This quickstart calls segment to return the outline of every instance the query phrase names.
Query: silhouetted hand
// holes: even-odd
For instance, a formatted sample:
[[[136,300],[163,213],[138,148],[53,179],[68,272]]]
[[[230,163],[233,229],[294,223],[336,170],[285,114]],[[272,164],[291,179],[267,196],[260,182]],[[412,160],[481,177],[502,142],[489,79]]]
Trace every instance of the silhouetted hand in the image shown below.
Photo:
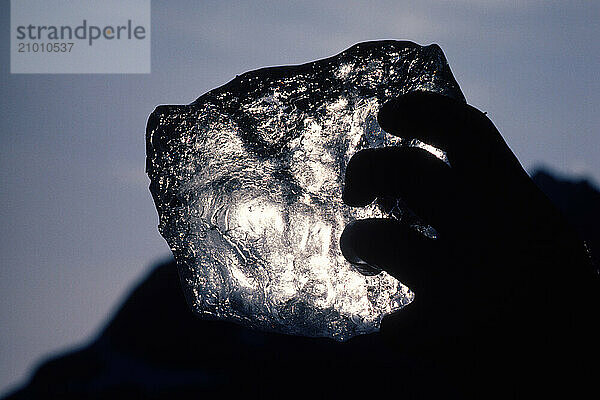
[[[362,150],[353,156],[347,167],[344,200],[350,206],[365,206],[378,198],[389,197],[399,198],[417,215],[437,230],[438,239],[428,239],[406,224],[392,219],[359,220],[346,227],[341,239],[342,252],[350,262],[368,264],[383,269],[415,291],[415,300],[404,309],[382,322],[382,334],[403,351],[441,363],[458,374],[473,374],[474,392],[497,384],[507,393],[539,393],[540,385],[547,385],[558,390],[575,390],[596,371],[587,364],[597,353],[598,288],[596,275],[582,243],[560,214],[529,178],[490,120],[480,111],[461,102],[436,94],[418,92],[403,96],[383,106],[378,116],[379,125],[387,132],[408,139],[414,138],[447,152],[450,166],[421,148],[401,147]],[[544,379],[533,378],[539,374],[545,375]]]

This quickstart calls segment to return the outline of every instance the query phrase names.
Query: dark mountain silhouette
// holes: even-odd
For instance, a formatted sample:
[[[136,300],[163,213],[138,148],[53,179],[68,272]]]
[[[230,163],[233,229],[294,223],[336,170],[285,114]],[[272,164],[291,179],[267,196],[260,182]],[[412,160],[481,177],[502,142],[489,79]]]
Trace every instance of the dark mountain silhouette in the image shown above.
[[[537,185],[552,201],[567,218],[571,224],[576,228],[582,238],[589,246],[596,265],[598,265],[600,249],[600,191],[588,179],[561,179],[554,176],[546,170],[542,169],[538,169],[533,172],[532,179]]]
[[[329,340],[286,336],[252,331],[230,323],[202,320],[192,314],[184,299],[174,262],[166,262],[157,266],[141,284],[135,288],[117,313],[98,337],[85,347],[54,358],[41,364],[24,387],[5,399],[84,399],[145,398],[158,399],[197,398],[201,395],[222,395],[251,397],[317,398],[366,395],[375,396],[391,391],[406,394],[417,393],[422,397],[434,396],[451,398],[453,389],[451,379],[420,360],[390,353],[385,344],[385,339],[379,334],[357,337],[344,344]],[[600,253],[600,192],[587,181],[561,180],[544,170],[538,170],[531,177],[566,216],[595,254]]]

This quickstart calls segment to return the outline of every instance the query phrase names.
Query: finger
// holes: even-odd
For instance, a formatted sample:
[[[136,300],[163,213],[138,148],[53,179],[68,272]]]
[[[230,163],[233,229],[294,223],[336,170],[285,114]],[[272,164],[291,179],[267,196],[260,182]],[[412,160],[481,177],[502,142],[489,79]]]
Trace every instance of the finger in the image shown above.
[[[365,149],[355,154],[348,163],[345,176],[345,184],[343,192],[343,200],[350,206],[364,206],[370,204],[374,199],[384,197],[401,198],[411,210],[441,232],[449,230],[462,210],[461,199],[463,195],[461,187],[457,181],[451,168],[427,151],[419,148],[407,147],[390,147],[379,149]]]
[[[414,138],[445,151],[452,166],[459,169],[459,173],[484,178],[493,172],[510,173],[524,173],[523,169],[491,121],[481,111],[458,100],[432,92],[412,92],[384,104],[378,114],[378,123],[386,132],[409,139]]]
[[[465,103],[446,96],[430,92],[411,92],[385,103],[381,108],[378,114],[378,122],[382,129],[389,133],[406,138],[416,138],[435,147],[446,149],[452,145],[453,141],[457,139],[456,135],[464,136],[467,132],[462,129],[466,119],[472,116],[466,116],[468,107]]]
[[[441,266],[440,258],[443,252],[439,241],[427,238],[395,220],[387,219],[366,219],[355,221],[347,225],[340,238],[340,246],[342,253],[349,262],[356,264],[369,266],[384,270],[418,292],[439,286],[435,281],[440,274],[435,273]]]

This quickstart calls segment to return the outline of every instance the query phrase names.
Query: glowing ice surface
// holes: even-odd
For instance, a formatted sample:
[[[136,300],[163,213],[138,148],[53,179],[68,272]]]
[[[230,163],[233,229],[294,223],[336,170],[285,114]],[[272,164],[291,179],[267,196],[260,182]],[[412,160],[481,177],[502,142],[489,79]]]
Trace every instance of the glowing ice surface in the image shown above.
[[[387,216],[376,204],[360,209],[347,207],[341,199],[345,167],[351,156],[361,148],[402,145],[402,140],[382,132],[376,121],[377,112],[384,102],[405,93],[418,90],[432,91],[464,100],[442,52],[437,45],[422,47],[409,42],[383,41],[358,44],[334,57],[302,65],[268,68],[246,73],[202,96],[190,105],[159,106],[149,118],[147,130],[147,171],[151,180],[150,188],[159,214],[159,229],[173,251],[188,301],[195,312],[203,316],[232,320],[254,328],[298,335],[330,337],[339,340],[378,330],[382,317],[411,302],[412,294],[408,288],[384,272],[371,276],[362,275],[340,254],[339,239],[346,224],[355,219]]]

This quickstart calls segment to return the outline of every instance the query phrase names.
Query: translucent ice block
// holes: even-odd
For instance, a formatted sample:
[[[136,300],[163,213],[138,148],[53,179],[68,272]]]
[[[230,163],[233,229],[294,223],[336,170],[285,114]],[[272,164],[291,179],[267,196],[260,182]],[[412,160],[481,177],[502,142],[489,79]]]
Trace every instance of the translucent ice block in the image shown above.
[[[147,129],[147,171],[151,181],[150,187],[159,215],[159,229],[171,248],[177,263],[188,302],[198,315],[235,321],[254,328],[307,336],[321,336],[344,340],[356,335],[377,331],[383,316],[399,309],[411,301],[413,292],[387,273],[366,276],[345,260],[339,248],[339,238],[346,224],[358,218],[387,217],[387,213],[375,204],[359,209],[346,206],[341,199],[345,168],[351,156],[361,148],[402,145],[402,140],[380,130],[376,120],[377,111],[387,100],[412,91],[430,91],[465,100],[439,47],[435,45],[424,47],[409,42],[379,41],[358,44],[333,57],[301,65],[267,68],[242,74],[228,83],[205,94],[189,105],[158,106],[149,119]]]

